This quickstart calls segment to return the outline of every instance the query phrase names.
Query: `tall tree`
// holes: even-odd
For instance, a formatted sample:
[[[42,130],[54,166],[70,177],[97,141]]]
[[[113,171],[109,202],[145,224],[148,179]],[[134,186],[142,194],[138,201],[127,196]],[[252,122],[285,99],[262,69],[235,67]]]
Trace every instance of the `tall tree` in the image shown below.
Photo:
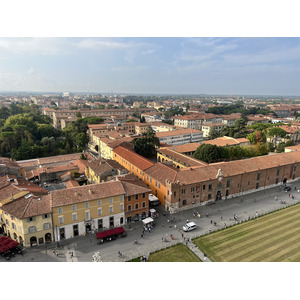
[[[156,148],[160,146],[160,144],[159,140],[156,136],[155,131],[149,126],[145,132],[143,133],[141,137],[135,138],[132,142],[134,146],[134,151],[139,154],[147,157],[152,156],[156,154]]]

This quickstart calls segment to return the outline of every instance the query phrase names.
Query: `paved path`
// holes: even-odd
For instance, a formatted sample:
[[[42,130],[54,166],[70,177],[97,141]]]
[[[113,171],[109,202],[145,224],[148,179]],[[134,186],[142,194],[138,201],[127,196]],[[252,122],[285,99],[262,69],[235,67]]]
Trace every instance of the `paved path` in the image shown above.
[[[200,249],[192,242],[190,242],[186,244],[189,249],[203,261],[201,262],[211,262],[211,260],[206,256],[204,256],[204,253],[200,251]]]

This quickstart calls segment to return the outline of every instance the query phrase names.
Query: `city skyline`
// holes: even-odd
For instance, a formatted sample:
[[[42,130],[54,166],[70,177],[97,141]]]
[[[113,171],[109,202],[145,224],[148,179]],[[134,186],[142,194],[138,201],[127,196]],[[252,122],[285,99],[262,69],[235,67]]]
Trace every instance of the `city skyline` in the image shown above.
[[[295,96],[300,95],[298,80],[300,73],[300,38],[294,38],[187,38],[99,38],[0,38],[0,91],[49,92],[67,91],[72,92],[86,92],[151,94],[186,94],[241,95],[278,95]]]

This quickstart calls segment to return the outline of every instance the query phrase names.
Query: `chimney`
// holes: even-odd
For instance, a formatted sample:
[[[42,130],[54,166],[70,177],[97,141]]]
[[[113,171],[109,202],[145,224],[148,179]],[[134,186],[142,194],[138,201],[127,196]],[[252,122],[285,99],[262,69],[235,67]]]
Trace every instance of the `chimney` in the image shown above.
[[[89,190],[89,194],[93,194],[93,192],[90,188]]]
[[[14,200],[13,195],[12,193],[11,196],[11,200]]]
[[[76,190],[74,194],[76,196],[78,196],[78,192]]]

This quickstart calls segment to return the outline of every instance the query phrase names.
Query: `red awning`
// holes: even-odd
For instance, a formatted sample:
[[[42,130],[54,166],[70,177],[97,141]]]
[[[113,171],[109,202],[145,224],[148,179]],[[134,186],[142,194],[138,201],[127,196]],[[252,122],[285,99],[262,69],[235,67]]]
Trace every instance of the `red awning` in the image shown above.
[[[13,240],[9,238],[1,241],[1,245],[7,245],[8,244]]]
[[[96,235],[98,239],[103,239],[110,236],[120,234],[125,232],[125,229],[122,227],[118,227],[113,229],[112,229],[97,233]]]
[[[0,252],[3,253],[4,253],[10,249],[10,248],[4,245],[0,245]]]
[[[1,245],[2,241],[9,239],[7,236],[1,236],[0,239],[0,243]]]
[[[10,249],[16,247],[18,244],[19,246],[19,243],[13,240],[11,241],[9,241],[11,242],[4,246],[6,246],[10,248]]]

